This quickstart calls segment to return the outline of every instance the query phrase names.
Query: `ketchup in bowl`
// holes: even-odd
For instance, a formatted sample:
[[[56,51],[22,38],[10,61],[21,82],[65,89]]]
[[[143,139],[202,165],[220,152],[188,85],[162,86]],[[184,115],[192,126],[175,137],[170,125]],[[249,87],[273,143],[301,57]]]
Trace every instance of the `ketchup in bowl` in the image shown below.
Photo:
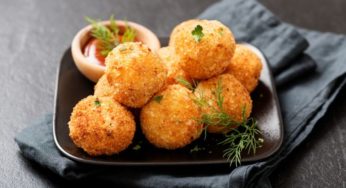
[[[89,61],[91,63],[100,65],[105,66],[105,58],[100,52],[99,44],[99,40],[95,39],[96,38],[91,38],[87,43],[85,47],[84,48],[84,54],[85,56]]]
[[[80,30],[75,36],[71,45],[71,50],[73,59],[79,71],[90,80],[96,83],[100,77],[104,74],[105,68],[105,59],[109,52],[120,43],[129,42],[141,42],[147,45],[151,50],[155,51],[160,48],[160,43],[156,35],[146,27],[137,23],[118,20],[115,21],[112,17],[106,21],[102,21],[87,19],[90,24]],[[109,32],[112,32],[111,40],[108,40]],[[107,35],[103,35],[105,31]],[[109,48],[104,49],[105,46]],[[104,45],[106,41],[107,45]]]
[[[107,26],[101,22],[97,22],[96,20],[92,20],[91,18],[87,18],[87,21],[91,23],[92,28],[90,32],[91,37],[86,44],[83,49],[83,53],[90,63],[105,66],[105,58],[111,50],[119,44],[126,42],[137,42],[136,37],[136,33],[135,29],[129,26],[126,21],[125,25],[118,25],[114,19],[111,15],[110,22]]]

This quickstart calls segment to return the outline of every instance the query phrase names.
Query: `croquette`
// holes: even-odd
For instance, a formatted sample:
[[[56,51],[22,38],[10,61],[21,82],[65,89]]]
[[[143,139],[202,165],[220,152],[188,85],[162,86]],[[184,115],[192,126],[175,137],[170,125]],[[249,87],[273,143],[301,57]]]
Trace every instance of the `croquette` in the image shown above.
[[[229,28],[228,28],[220,22],[215,20],[189,20],[178,25],[172,32],[169,44],[174,48],[175,53],[180,59],[182,69],[193,79],[207,79],[222,73],[230,63],[236,47],[235,40],[232,33]]]
[[[114,92],[114,88],[110,85],[107,79],[106,75],[103,75],[98,81],[94,88],[94,95],[98,97],[107,97],[112,96]]]
[[[186,26],[187,25],[196,23],[196,19],[189,19],[191,20],[187,20],[183,22],[182,22],[174,27],[170,35],[169,46],[174,46],[174,40],[170,40],[173,38],[171,37],[178,36],[178,33],[182,31],[183,31]]]
[[[187,74],[183,71],[179,63],[179,58],[174,54],[174,50],[173,48],[168,46],[169,47],[164,47],[159,49],[157,52],[162,61],[166,66],[168,71],[167,76],[166,84],[168,85],[175,84],[179,84],[178,79],[183,79],[187,81],[191,82],[191,80]]]
[[[103,155],[109,155],[116,154],[126,149],[131,143],[133,139],[136,127],[133,115],[124,107],[109,97],[104,97],[88,96],[80,101],[73,109],[68,126],[69,124],[69,136],[77,146],[81,148],[90,155],[94,156]]]
[[[243,112],[246,119],[249,117],[252,109],[252,101],[249,93],[246,89],[233,75],[229,74],[223,74],[204,81],[201,81],[194,92],[198,99],[203,99],[208,105],[202,106],[202,114],[212,114],[215,110],[215,109],[219,112],[223,111],[229,115],[235,124],[230,127],[226,127],[219,125],[209,125],[206,130],[211,133],[225,133],[229,131],[243,121]],[[217,95],[217,91],[218,87],[223,100],[218,100],[222,105],[222,110],[217,103],[218,102]]]
[[[200,116],[200,110],[193,100],[194,96],[192,92],[186,88],[177,84],[170,85],[164,90],[153,97],[150,102],[143,107],[140,115],[141,127],[144,134],[148,141],[157,147],[171,150],[174,149],[181,148],[189,144],[200,136],[203,129],[202,125],[197,120]]]
[[[261,72],[262,68],[262,64],[260,58],[250,49],[246,46],[241,44],[237,44],[236,47],[235,53],[230,64],[227,68],[225,72],[225,73],[229,73],[235,76],[235,78],[239,80],[250,93],[256,88]]]
[[[115,100],[124,105],[135,108],[139,108],[146,104],[155,93],[161,90],[165,83],[167,74],[167,69],[157,54],[152,52],[145,44],[138,42],[127,42],[119,45],[110,52],[106,58],[105,62],[106,64],[106,69],[105,73],[109,84],[114,88],[113,96]]]

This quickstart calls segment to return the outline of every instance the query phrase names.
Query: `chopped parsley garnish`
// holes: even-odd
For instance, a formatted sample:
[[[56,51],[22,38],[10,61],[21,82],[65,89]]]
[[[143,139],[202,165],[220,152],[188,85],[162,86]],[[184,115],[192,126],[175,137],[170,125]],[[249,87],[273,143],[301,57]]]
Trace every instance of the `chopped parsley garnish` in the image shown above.
[[[154,100],[158,103],[160,103],[163,98],[163,96],[161,95],[156,95],[158,96],[154,96],[153,99]]]
[[[221,35],[223,35],[223,33],[224,29],[221,27],[218,29],[218,33]]]
[[[193,147],[190,151],[190,153],[206,150],[205,149],[204,147],[200,147],[197,145],[195,145],[194,148]]]
[[[97,99],[94,101],[94,105],[97,107],[101,106],[101,102]]]
[[[192,32],[191,31],[193,37],[196,42],[200,42],[202,38],[204,35],[203,31],[203,27],[201,25],[197,25]]]
[[[136,151],[141,149],[141,145],[137,144],[138,145],[135,145],[132,149]]]

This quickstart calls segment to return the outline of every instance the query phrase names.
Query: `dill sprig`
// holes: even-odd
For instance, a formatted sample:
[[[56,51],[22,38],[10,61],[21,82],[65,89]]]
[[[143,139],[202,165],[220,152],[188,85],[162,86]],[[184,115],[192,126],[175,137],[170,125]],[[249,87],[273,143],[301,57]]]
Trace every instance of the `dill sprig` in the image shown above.
[[[241,155],[243,151],[247,151],[247,154],[251,154],[249,153],[255,154],[258,147],[259,149],[263,144],[264,140],[258,136],[262,135],[261,134],[261,133],[257,126],[257,121],[253,118],[246,119],[245,114],[245,110],[243,110],[243,122],[239,125],[238,129],[234,129],[231,133],[225,134],[225,139],[221,142],[218,144],[226,145],[229,147],[228,148],[224,150],[224,154],[223,157],[227,158],[227,159],[232,165],[234,162],[235,166],[237,166],[241,164]]]
[[[210,111],[207,113],[202,113],[200,119],[198,119],[199,124],[201,124],[205,125],[204,130],[204,139],[206,139],[207,135],[207,130],[209,126],[222,126],[226,128],[226,129],[232,126],[237,125],[240,123],[235,121],[234,121],[232,117],[227,113],[225,111],[223,106],[224,98],[222,95],[222,85],[220,80],[219,80],[215,89],[213,92],[215,99],[216,100],[207,100],[207,99],[202,91],[199,91],[197,97],[194,101],[196,104],[202,108],[208,109]],[[216,107],[214,106],[214,102],[218,106]]]
[[[203,108],[211,109],[209,110],[211,111],[207,113],[203,113],[201,116],[200,123],[201,123],[207,126],[215,126],[217,125],[227,127],[239,124],[239,122],[234,121],[232,117],[228,114],[225,111],[223,105],[224,101],[224,97],[222,95],[222,88],[221,81],[219,80],[216,87],[215,91],[213,92],[215,99],[214,101],[210,101],[207,100],[203,92],[201,90],[198,94],[198,98],[194,100],[196,104]],[[213,104],[214,102],[217,106],[216,108]]]
[[[118,35],[120,31],[117,24],[116,23],[116,22],[113,15],[112,14],[109,20],[110,22],[109,28],[113,34],[116,39],[118,39]]]
[[[105,57],[107,56],[110,51],[121,43],[127,42],[131,42],[135,40],[136,34],[135,30],[128,25],[128,23],[126,23],[126,25],[124,33],[121,39],[121,42],[119,36],[120,30],[115,20],[113,15],[112,15],[109,20],[110,20],[110,24],[108,27],[102,24],[99,20],[95,20],[88,17],[85,18],[87,22],[89,22],[92,26],[91,34],[92,36],[100,41],[99,46],[101,55]]]
[[[198,94],[197,99],[194,100],[196,104],[203,108],[207,108],[210,109],[210,112],[202,114],[198,120],[200,124],[205,124],[204,131],[205,138],[206,140],[207,130],[208,126],[222,126],[233,130],[225,135],[225,139],[218,144],[220,144],[229,146],[224,151],[224,156],[232,165],[233,163],[237,166],[241,164],[241,157],[242,151],[247,150],[248,154],[252,153],[255,154],[257,148],[261,147],[263,143],[263,138],[258,138],[261,134],[261,133],[257,126],[257,121],[253,118],[246,119],[246,106],[242,110],[242,122],[238,122],[233,119],[230,115],[226,113],[223,106],[224,98],[222,94],[222,85],[220,79],[213,93],[216,100],[209,102],[201,91]],[[214,101],[217,106],[217,109],[213,104]],[[238,127],[233,129],[233,126]]]
[[[198,83],[196,80],[192,80],[193,83],[192,84],[181,76],[178,77],[174,79],[176,80],[176,81],[190,90],[192,90],[194,93],[195,88],[197,87]]]
[[[126,28],[122,38],[122,42],[124,43],[125,42],[130,42],[134,41],[134,40],[136,36],[136,31],[128,25],[127,21],[126,24]]]

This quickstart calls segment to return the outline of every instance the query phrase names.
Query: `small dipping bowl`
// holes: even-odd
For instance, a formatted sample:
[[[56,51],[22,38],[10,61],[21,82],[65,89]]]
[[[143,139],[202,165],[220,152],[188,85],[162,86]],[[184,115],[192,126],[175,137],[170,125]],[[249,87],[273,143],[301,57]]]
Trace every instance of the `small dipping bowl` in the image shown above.
[[[99,65],[91,62],[84,54],[83,50],[85,46],[89,40],[92,36],[91,35],[92,26],[88,25],[79,31],[75,36],[72,42],[71,46],[72,56],[75,63],[79,71],[90,80],[96,83],[100,77],[104,74],[105,70],[105,66]],[[160,47],[160,42],[157,36],[151,31],[147,28],[137,23],[132,22],[128,22],[120,20],[116,20],[116,23],[120,29],[126,27],[126,23],[132,28],[136,31],[136,40],[145,44],[153,51],[157,51]],[[100,23],[107,26],[110,25],[110,21],[104,21]]]

